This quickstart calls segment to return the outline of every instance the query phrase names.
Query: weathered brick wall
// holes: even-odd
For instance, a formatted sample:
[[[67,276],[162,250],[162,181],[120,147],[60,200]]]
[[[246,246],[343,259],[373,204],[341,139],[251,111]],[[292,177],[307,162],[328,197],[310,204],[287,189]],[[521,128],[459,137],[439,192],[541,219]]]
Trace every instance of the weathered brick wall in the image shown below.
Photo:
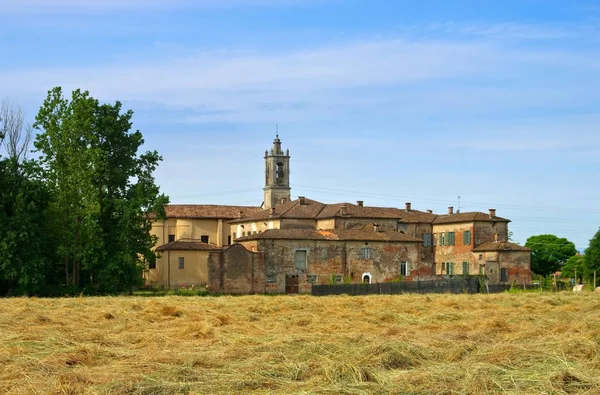
[[[532,274],[530,268],[530,257],[531,255],[529,251],[503,251],[499,252],[500,268],[508,268],[508,281],[517,283],[518,284],[529,284],[532,280]]]
[[[400,262],[405,261],[409,262],[409,269],[411,276],[416,275],[424,270],[419,258],[419,249],[420,245],[417,243],[395,243],[373,242],[347,242],[347,272],[351,277],[353,282],[362,282],[362,273],[370,273],[372,276],[372,282],[384,282],[391,281],[398,278],[400,273],[399,269]],[[370,259],[361,259],[361,248],[370,247]]]
[[[477,221],[475,224],[474,238],[475,246],[476,247],[485,242],[494,240],[494,236],[497,232],[499,235],[499,240],[507,241],[508,233],[508,223],[504,222],[490,221],[481,222],[483,221]]]
[[[240,244],[236,244],[217,252],[211,252],[208,259],[209,273],[209,289],[213,292],[218,292],[230,294],[240,294],[265,293],[265,281],[264,254],[259,252],[253,252],[248,250]]]
[[[316,276],[316,284],[326,284],[332,282],[332,276],[340,276],[342,280],[351,276],[353,282],[361,282],[361,275],[365,272],[372,273],[372,282],[380,282],[391,281],[398,278],[399,272],[399,265],[401,261],[408,261],[412,277],[420,275],[431,275],[431,265],[422,266],[419,259],[419,243],[398,243],[370,242],[368,245],[371,255],[370,259],[361,259],[360,249],[366,246],[364,242],[291,240],[259,240],[257,249],[264,252],[264,276],[269,276],[269,282],[265,280],[264,289],[266,293],[281,293],[285,292],[286,275],[298,275],[299,292],[310,292],[313,283],[307,281],[307,276]],[[299,249],[305,249],[307,253],[307,270],[296,270],[295,263],[295,251]]]

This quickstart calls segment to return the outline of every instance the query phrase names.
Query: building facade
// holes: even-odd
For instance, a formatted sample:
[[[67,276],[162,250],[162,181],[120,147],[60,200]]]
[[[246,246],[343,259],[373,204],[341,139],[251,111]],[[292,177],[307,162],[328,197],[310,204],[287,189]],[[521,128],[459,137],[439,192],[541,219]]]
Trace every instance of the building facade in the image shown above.
[[[508,241],[508,219],[497,216],[496,211],[455,213],[452,207],[443,215],[413,209],[411,203],[406,203],[404,208],[366,206],[364,202],[327,204],[301,196],[291,201],[289,150],[282,151],[280,138],[276,136],[271,149],[265,152],[265,176],[264,199],[261,207],[194,205],[173,205],[167,207],[167,220],[155,222],[153,233],[157,236],[159,257],[155,266],[148,270],[148,279],[161,286],[172,287],[181,281],[192,282],[193,273],[197,273],[196,284],[209,286],[214,292],[235,293],[282,293],[309,292],[313,284],[338,283],[408,281],[458,275],[486,275],[489,281],[529,283],[531,279],[529,250]],[[173,267],[179,267],[179,258],[192,262],[191,254],[197,256],[194,261],[199,268],[182,276],[173,274]],[[181,243],[194,243],[194,249],[184,250]],[[176,263],[171,254],[178,256]]]

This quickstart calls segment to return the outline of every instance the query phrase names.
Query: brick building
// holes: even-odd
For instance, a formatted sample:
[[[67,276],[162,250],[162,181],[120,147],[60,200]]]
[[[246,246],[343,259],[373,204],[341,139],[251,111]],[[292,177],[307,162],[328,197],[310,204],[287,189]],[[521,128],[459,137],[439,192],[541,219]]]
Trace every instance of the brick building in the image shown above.
[[[413,209],[411,203],[406,203],[404,208],[366,206],[364,202],[327,204],[303,197],[291,201],[289,150],[283,151],[277,136],[272,149],[265,152],[265,173],[264,204],[260,207],[191,205],[167,207],[167,221],[157,221],[155,232],[159,237],[159,245],[169,242],[156,250],[173,254],[182,254],[167,244],[178,240],[205,243],[197,250],[199,273],[207,273],[207,280],[203,277],[201,282],[216,292],[233,293],[257,293],[310,292],[312,284],[348,282],[374,282],[407,281],[445,276],[486,274],[490,282],[531,282],[529,249],[507,241],[509,220],[496,215],[496,211],[455,213],[452,207],[443,215]],[[150,269],[148,277],[160,284],[172,285],[158,269]]]

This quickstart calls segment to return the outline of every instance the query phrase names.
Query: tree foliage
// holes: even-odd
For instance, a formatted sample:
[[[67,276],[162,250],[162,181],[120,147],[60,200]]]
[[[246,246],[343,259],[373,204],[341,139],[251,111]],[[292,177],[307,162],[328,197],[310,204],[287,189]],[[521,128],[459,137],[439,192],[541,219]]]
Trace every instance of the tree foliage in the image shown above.
[[[146,261],[155,258],[152,250],[155,240],[150,233],[152,222],[148,213],[164,216],[164,207],[168,200],[160,191],[154,180],[153,173],[161,159],[156,151],[139,152],[144,140],[140,131],[131,131],[132,111],[122,111],[121,103],[102,104],[85,92],[76,89],[67,100],[59,87],[50,91],[35,119],[34,127],[38,132],[34,143],[39,158],[27,161],[30,134],[25,126],[23,112],[4,101],[0,107],[0,143],[6,150],[8,157],[0,159],[0,294],[30,294],[51,295],[84,291],[88,293],[112,293],[128,290],[142,281],[141,273]]]
[[[139,131],[130,132],[133,111],[122,112],[121,103],[101,104],[87,93],[76,89],[69,100],[64,98],[60,87],[50,91],[37,116],[34,126],[39,132],[34,143],[40,155],[41,173],[52,193],[51,209],[58,225],[59,238],[57,252],[63,263],[62,269],[65,284],[75,289],[85,288],[93,292],[113,292],[125,290],[140,283],[144,261],[153,257],[151,249],[155,242],[150,233],[151,221],[147,215],[152,212],[164,215],[164,206],[168,201],[154,182],[153,173],[162,158],[155,151],[138,154],[139,150],[144,141]]]
[[[584,268],[584,276],[588,281],[593,280],[593,275],[595,271],[598,272],[597,275],[600,275],[600,228],[590,241],[589,246],[585,249]]]
[[[584,275],[584,255],[575,255],[567,259],[569,260],[562,266],[561,271],[561,276],[564,278],[573,278],[577,275],[577,279],[581,279]]]
[[[525,246],[531,249],[531,270],[537,274],[545,275],[550,274],[560,269],[562,265],[566,263],[569,258],[577,254],[576,248],[574,244],[565,238],[560,238],[554,235],[547,234],[532,236],[527,239]]]

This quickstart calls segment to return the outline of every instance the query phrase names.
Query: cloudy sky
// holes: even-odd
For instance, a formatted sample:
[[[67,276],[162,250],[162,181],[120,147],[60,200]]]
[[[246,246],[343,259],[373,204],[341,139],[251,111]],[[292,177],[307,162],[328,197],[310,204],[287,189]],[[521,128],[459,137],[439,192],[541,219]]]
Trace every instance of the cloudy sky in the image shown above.
[[[145,149],[156,149],[165,157],[155,177],[173,203],[261,204],[262,199],[264,152],[272,142],[277,122],[284,147],[291,150],[292,196],[302,195],[325,202],[364,200],[366,205],[399,206],[410,200],[416,209],[445,212],[450,205],[465,211],[497,209],[498,215],[511,218],[515,239],[522,243],[532,234],[551,233],[570,239],[582,250],[600,226],[600,7],[595,0],[516,0],[494,1],[468,0],[371,0],[0,0],[0,96],[24,107],[31,121],[50,87],[81,88],[103,101],[119,100],[135,112],[135,125],[146,137]]]

